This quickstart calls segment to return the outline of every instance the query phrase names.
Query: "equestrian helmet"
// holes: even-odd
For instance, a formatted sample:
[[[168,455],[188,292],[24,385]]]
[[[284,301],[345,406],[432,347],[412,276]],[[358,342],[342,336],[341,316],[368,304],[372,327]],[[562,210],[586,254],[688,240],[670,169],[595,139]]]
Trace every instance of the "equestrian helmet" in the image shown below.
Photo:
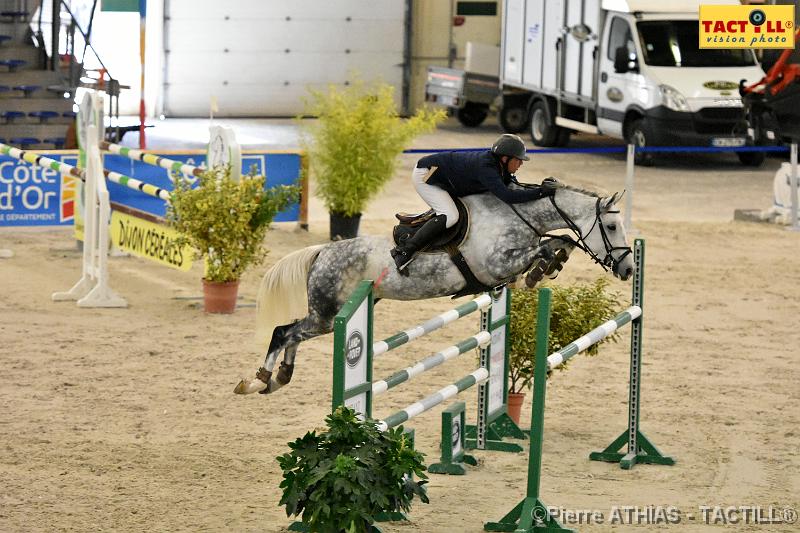
[[[512,134],[503,134],[496,140],[491,149],[492,153],[498,156],[507,156],[516,158],[527,162],[530,158],[527,156],[525,144],[519,136]]]

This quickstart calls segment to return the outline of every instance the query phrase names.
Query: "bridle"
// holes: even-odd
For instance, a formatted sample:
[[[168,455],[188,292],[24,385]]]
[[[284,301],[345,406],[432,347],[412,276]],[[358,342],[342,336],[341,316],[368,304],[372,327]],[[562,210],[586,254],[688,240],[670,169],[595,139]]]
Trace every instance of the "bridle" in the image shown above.
[[[540,239],[544,237],[555,238],[573,245],[583,251],[606,271],[615,269],[632,251],[630,247],[613,246],[601,221],[601,215],[604,214],[601,208],[601,198],[597,198],[595,207],[596,213],[595,219],[590,229],[583,235],[580,229],[569,216],[557,205],[554,194],[549,197],[553,206],[571,231],[575,234],[577,240],[567,235],[542,234],[519,212],[514,204],[510,204],[513,211]],[[599,228],[606,254],[602,260],[586,243],[585,239],[594,231],[595,227]],[[620,250],[624,250],[618,257],[614,257],[614,253]],[[619,213],[619,210],[609,210],[605,213]],[[518,184],[525,188],[532,188],[526,184]]]

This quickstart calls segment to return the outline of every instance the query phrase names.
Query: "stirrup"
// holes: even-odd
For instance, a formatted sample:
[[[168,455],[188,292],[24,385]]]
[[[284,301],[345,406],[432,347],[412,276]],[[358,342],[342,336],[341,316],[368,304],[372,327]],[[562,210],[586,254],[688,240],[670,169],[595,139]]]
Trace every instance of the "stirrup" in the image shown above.
[[[409,276],[407,269],[408,265],[416,258],[416,254],[409,254],[395,247],[390,253],[395,262],[397,270],[401,275],[405,276]],[[401,258],[399,262],[397,258]]]

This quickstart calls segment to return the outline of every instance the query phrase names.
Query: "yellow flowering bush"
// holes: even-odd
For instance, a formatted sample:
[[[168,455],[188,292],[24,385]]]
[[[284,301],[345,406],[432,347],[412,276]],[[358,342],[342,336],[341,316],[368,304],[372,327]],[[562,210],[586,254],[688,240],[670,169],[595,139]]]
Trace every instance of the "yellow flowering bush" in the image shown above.
[[[219,282],[239,280],[248,267],[259,264],[267,253],[264,243],[266,232],[276,214],[296,201],[299,196],[299,186],[278,186],[264,190],[264,177],[252,173],[242,176],[238,182],[230,177],[230,167],[208,170],[198,177],[198,186],[193,188],[191,182],[182,175],[176,178],[167,215],[170,224],[182,235],[179,244],[190,244],[195,250],[196,258],[206,259],[206,280]]]
[[[328,211],[343,216],[353,216],[361,213],[369,200],[378,193],[393,175],[397,165],[397,157],[417,135],[434,130],[437,123],[446,117],[445,111],[424,109],[406,120],[397,114],[392,85],[384,84],[368,87],[360,80],[345,89],[330,86],[327,92],[309,90],[311,97],[306,106],[306,112],[319,118],[309,129],[310,135],[301,136],[301,145],[308,153],[317,186],[316,195],[321,198]]]

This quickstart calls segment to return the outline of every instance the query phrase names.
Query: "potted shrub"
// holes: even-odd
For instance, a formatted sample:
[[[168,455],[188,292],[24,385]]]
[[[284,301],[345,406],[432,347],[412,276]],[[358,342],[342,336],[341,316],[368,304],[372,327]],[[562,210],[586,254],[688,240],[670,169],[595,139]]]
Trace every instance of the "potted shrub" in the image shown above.
[[[408,119],[403,119],[397,114],[392,86],[385,84],[368,87],[360,80],[343,89],[331,85],[326,92],[310,90],[310,97],[306,104],[306,113],[319,118],[301,135],[300,144],[309,155],[310,167],[316,183],[316,195],[321,198],[330,215],[331,227],[330,236],[332,240],[357,236],[360,217],[368,201],[377,194],[392,177],[396,169],[397,157],[418,134],[433,130],[438,122],[446,117],[444,110],[433,111],[424,108]]]
[[[373,420],[364,420],[348,407],[340,407],[326,418],[327,429],[319,433],[313,431],[289,444],[291,451],[276,458],[283,472],[281,505],[285,505],[287,516],[302,515],[302,524],[307,531],[330,533],[375,531],[374,523],[378,515],[387,512],[407,512],[415,495],[424,503],[428,503],[422,454],[414,450],[409,438],[400,427],[381,432]]]
[[[265,234],[275,215],[292,203],[296,202],[299,195],[299,188],[295,186],[279,186],[264,190],[264,177],[251,173],[236,180],[231,178],[230,167],[220,167],[206,171],[200,175],[195,186],[183,176],[176,177],[167,214],[168,221],[182,236],[176,244],[181,245],[188,243],[194,248],[196,258],[205,258],[204,291],[204,308],[206,312],[230,313],[234,312],[239,280],[246,269],[261,262],[266,254],[264,243]]]
[[[608,291],[608,279],[600,278],[591,283],[578,283],[566,286],[552,285],[551,315],[548,354],[557,351],[601,324],[613,318],[621,308],[618,294]],[[527,289],[512,289],[509,358],[509,414],[518,424],[519,418],[519,406],[514,413],[514,401],[519,400],[520,407],[526,391],[531,387],[534,375],[535,363],[536,335],[535,329],[538,300],[538,290]],[[609,341],[618,341],[618,331],[589,348],[586,353],[595,355],[600,345]]]

